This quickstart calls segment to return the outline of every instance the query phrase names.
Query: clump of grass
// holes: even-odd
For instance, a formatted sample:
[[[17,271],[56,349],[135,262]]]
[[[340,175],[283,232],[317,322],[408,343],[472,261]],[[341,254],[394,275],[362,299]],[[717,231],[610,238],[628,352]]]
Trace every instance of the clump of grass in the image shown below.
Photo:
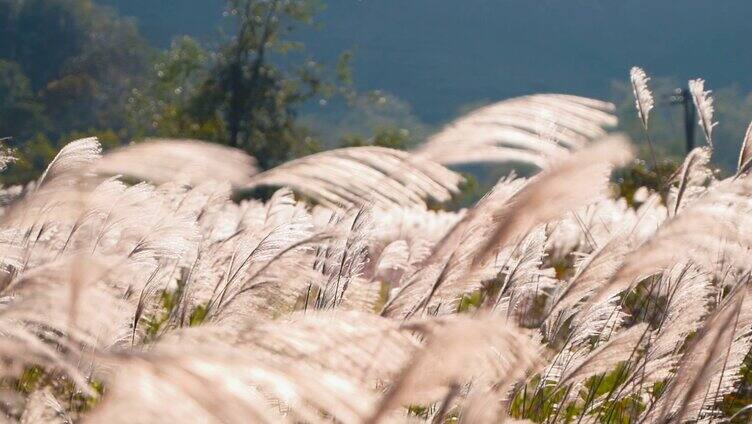
[[[252,158],[237,150],[194,141],[154,140],[102,155],[97,139],[80,139],[63,148],[40,179],[27,187],[7,190],[0,223],[0,390],[15,394],[15,405],[0,402],[2,413],[19,422],[352,422],[375,423],[404,421],[493,423],[507,421],[612,423],[706,421],[744,417],[748,412],[752,310],[748,253],[752,248],[752,182],[747,180],[748,142],[742,147],[737,175],[724,179],[709,169],[712,145],[692,152],[680,167],[633,161],[633,148],[621,136],[606,137],[604,127],[614,121],[608,103],[563,95],[534,95],[493,104],[457,120],[411,152],[367,145],[322,152],[259,173]],[[531,178],[505,177],[475,203],[458,193],[464,178],[443,165],[478,161],[519,161],[542,170]],[[632,70],[637,112],[648,137],[652,99],[644,70]],[[712,100],[701,82],[693,87],[709,145],[713,128]],[[261,200],[243,196],[282,185]]]

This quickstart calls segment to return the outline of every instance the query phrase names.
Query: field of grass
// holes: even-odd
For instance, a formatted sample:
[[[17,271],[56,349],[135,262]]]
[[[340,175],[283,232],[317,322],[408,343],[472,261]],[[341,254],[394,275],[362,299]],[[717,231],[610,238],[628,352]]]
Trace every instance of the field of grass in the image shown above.
[[[654,186],[629,186],[618,169],[635,166],[633,143],[606,130],[616,124],[610,104],[574,96],[536,95],[502,101],[460,118],[410,152],[374,147],[345,148],[306,156],[261,173],[252,158],[235,149],[189,140],[149,140],[103,154],[96,138],[82,139],[66,145],[38,180],[26,186],[3,188],[0,221],[0,416],[7,422],[163,423],[334,422],[592,423],[745,422],[750,388],[747,358],[752,346],[752,295],[749,285],[752,241],[752,181],[745,175],[752,163],[752,146],[745,140],[736,176],[721,178],[711,167],[714,104],[701,79],[690,83],[706,145],[693,150],[673,173],[653,158],[642,165],[656,173]],[[459,193],[463,178],[448,167],[481,161],[525,163],[541,170],[527,179],[509,175],[470,208],[457,211],[441,208]],[[637,113],[649,144],[651,97],[646,74],[636,67],[631,74]],[[2,163],[12,161],[12,152],[4,152]]]

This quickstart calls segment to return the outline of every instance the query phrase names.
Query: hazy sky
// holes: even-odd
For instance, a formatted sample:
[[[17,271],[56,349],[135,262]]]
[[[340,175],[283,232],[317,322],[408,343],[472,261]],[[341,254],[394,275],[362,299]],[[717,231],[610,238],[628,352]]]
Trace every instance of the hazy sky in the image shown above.
[[[461,105],[486,99],[495,99],[533,92],[552,91],[607,97],[613,80],[626,78],[629,67],[638,63],[653,75],[687,78],[703,76],[711,88],[737,84],[746,89],[751,88],[752,53],[748,39],[752,28],[752,0],[359,0],[326,0],[327,10],[319,17],[324,29],[300,35],[317,58],[332,61],[341,50],[354,48],[356,55],[356,79],[362,89],[383,88],[410,102],[418,115],[431,122],[452,117]],[[204,37],[213,33],[220,20],[220,0],[106,0],[119,3],[124,14],[138,15],[144,34],[163,45],[172,35],[187,33]]]

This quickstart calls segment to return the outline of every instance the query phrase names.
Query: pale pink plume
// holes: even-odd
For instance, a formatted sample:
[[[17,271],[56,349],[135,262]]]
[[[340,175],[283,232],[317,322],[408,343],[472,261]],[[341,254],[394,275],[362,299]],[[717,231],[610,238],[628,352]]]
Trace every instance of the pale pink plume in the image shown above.
[[[604,128],[616,125],[616,118],[612,115],[613,105],[592,99],[556,94],[540,94],[505,100],[476,110],[446,126],[442,131],[432,136],[416,150],[417,154],[443,164],[459,164],[477,162],[522,162],[542,168],[548,167],[550,162],[567,154],[567,150],[580,148],[590,141],[605,136]]]
[[[654,101],[653,96],[647,84],[650,79],[642,68],[634,67],[630,71],[630,79],[637,112],[645,130],[648,128],[649,114],[654,106]]]
[[[708,145],[713,146],[712,139],[712,132],[717,123],[713,121],[714,108],[713,103],[713,99],[711,96],[711,91],[705,91],[704,86],[706,82],[702,79],[689,80],[689,87],[695,107],[699,116],[698,122],[702,130]]]
[[[124,175],[158,184],[173,181],[185,181],[195,185],[209,180],[230,182],[233,186],[239,188],[249,184],[251,176],[258,172],[255,159],[240,150],[216,144],[194,140],[148,139],[113,151],[106,154],[94,165],[93,170],[98,173],[108,175]]]
[[[432,161],[407,152],[381,147],[368,146],[337,149],[315,154],[288,162],[253,177],[246,188],[254,188],[260,186],[286,186],[323,205],[336,208],[373,204],[382,208],[401,206],[423,205],[425,200],[430,198],[442,202],[450,199],[462,180],[458,174]]]

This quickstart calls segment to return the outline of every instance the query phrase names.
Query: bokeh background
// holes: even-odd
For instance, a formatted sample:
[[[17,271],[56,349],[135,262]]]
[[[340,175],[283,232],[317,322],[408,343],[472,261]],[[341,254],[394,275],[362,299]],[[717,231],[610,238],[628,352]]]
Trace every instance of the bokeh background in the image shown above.
[[[657,101],[650,129],[660,157],[668,161],[685,153],[682,106],[670,102],[674,89],[686,87],[688,78],[705,78],[716,99],[717,118],[715,162],[721,169],[732,170],[747,123],[752,117],[750,70],[752,66],[747,39],[752,3],[744,0],[707,1],[631,0],[339,0],[281,1],[278,26],[263,63],[277,72],[272,90],[285,90],[280,106],[255,122],[279,118],[287,128],[239,128],[240,140],[232,143],[227,120],[230,87],[218,77],[232,65],[227,58],[246,19],[263,25],[264,11],[274,0],[0,0],[0,136],[22,152],[20,162],[4,177],[7,183],[29,180],[61,144],[78,135],[94,133],[112,146],[148,136],[193,137],[240,145],[269,166],[314,150],[354,144],[380,144],[404,148],[420,141],[447,122],[472,108],[505,98],[539,92],[563,92],[610,100],[617,105],[622,129],[641,145],[643,138],[634,114],[628,83],[628,68],[639,64],[649,73]],[[259,44],[246,46],[250,67]],[[259,9],[244,17],[244,8],[249,2]],[[480,167],[472,170],[481,175],[492,172]],[[264,95],[278,96],[264,88]]]

